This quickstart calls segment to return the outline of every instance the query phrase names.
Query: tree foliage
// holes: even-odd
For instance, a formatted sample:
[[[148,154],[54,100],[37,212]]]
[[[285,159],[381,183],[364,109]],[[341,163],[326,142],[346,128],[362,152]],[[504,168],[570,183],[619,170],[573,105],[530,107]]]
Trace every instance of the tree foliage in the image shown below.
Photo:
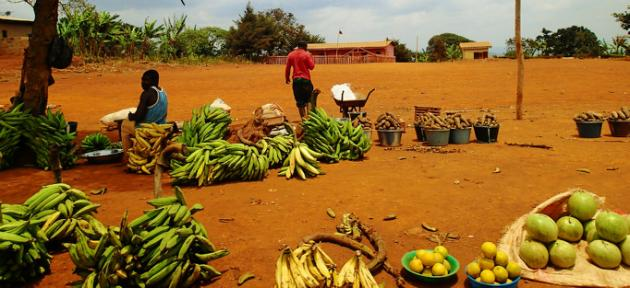
[[[243,13],[238,20],[235,21],[235,26],[230,27],[226,37],[226,46],[232,56],[243,56],[251,60],[259,60],[266,56],[273,55],[284,55],[291,51],[300,40],[315,43],[324,42],[321,36],[312,34],[305,30],[305,27],[297,22],[295,16],[291,13],[286,13],[280,8],[256,12],[250,3],[248,3]]]
[[[524,57],[529,58],[537,56],[541,54],[544,48],[544,41],[533,38],[522,38],[522,42],[523,50]],[[506,50],[505,56],[510,57],[515,57],[515,43],[514,38],[509,38],[506,42],[507,49]]]
[[[602,53],[597,36],[590,30],[582,26],[570,26],[572,27],[562,28],[553,33],[551,31],[544,28],[542,30],[542,35],[537,36],[536,40],[542,42],[544,46],[542,50],[542,55],[561,56],[569,57],[567,56],[590,57],[598,56]]]
[[[472,42],[472,40],[462,36],[452,33],[445,33],[437,35],[430,38],[428,42],[427,51],[428,52],[430,61],[441,61],[448,60],[449,56],[447,53],[449,47],[455,46],[459,49],[459,44],[463,42]]]
[[[613,15],[620,24],[622,28],[622,29],[627,30],[627,31],[630,36],[630,5],[628,5],[627,8],[628,10],[623,12],[617,13],[613,13]]]
[[[414,52],[407,48],[405,44],[396,39],[392,40],[391,41],[394,46],[394,53],[396,58],[396,62],[410,62],[414,60]]]

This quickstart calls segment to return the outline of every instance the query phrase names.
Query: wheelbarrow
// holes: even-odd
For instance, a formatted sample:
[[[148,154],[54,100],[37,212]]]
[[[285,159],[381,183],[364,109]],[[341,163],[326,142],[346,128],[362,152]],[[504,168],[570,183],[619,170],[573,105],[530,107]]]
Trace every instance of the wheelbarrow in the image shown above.
[[[373,87],[368,93],[365,99],[347,100],[344,101],[344,90],[341,94],[341,99],[337,99],[333,97],[337,106],[339,106],[343,117],[351,118],[349,113],[354,113],[361,114],[363,108],[367,102],[370,96],[375,90]]]

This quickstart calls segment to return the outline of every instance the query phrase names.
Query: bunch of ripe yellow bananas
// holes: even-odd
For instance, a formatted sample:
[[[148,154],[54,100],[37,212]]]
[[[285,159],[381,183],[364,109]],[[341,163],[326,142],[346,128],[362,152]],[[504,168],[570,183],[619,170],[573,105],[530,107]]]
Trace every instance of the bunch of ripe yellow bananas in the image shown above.
[[[309,177],[315,177],[323,173],[320,169],[319,166],[318,158],[322,157],[322,154],[311,150],[305,143],[295,142],[294,147],[290,152],[288,156],[284,161],[283,166],[279,172],[279,176],[284,176],[289,179],[297,175],[300,179],[304,180]]]
[[[173,128],[171,124],[142,123],[140,127],[135,129],[135,138],[131,139],[133,146],[127,151],[128,155],[128,160],[127,167],[132,171],[139,173],[152,174],[160,154],[167,144]]]
[[[280,288],[309,287],[307,288],[322,287],[336,288],[349,287],[372,288],[380,288],[373,276],[362,259],[361,252],[357,251],[355,255],[348,261],[344,265],[338,273],[336,270],[336,265],[328,255],[314,242],[310,241],[293,250],[287,247],[282,252],[276,263],[276,270],[275,275],[276,287]]]
[[[261,154],[266,155],[269,160],[269,167],[276,167],[282,164],[289,154],[292,149],[294,143],[294,139],[292,135],[278,135],[273,137],[266,137],[257,142],[257,146],[260,146],[261,150]]]

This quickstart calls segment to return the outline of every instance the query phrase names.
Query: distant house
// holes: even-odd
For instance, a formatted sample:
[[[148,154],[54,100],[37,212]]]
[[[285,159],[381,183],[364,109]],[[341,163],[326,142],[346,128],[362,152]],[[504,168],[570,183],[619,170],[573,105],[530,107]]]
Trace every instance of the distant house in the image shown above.
[[[0,16],[0,28],[1,34],[0,39],[12,38],[23,37],[29,37],[32,31],[33,20],[30,20],[17,18],[9,16]]]
[[[0,16],[0,54],[21,54],[28,45],[28,40],[31,34],[32,30],[33,21],[25,19],[23,19],[7,16]]]
[[[463,42],[459,44],[462,51],[463,59],[466,60],[480,59],[484,59],[488,58],[488,50],[492,47],[490,42],[486,41],[481,42]]]
[[[312,54],[316,64],[347,64],[368,63],[395,62],[394,46],[392,41],[387,41],[359,42],[333,43],[308,43],[308,51]],[[267,59],[267,64],[286,64],[286,56],[272,56]]]

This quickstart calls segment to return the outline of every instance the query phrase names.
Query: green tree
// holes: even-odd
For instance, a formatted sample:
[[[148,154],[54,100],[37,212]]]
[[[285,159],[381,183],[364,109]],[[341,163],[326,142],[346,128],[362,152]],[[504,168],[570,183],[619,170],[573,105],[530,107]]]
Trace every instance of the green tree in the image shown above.
[[[561,56],[570,57],[568,56],[589,57],[598,56],[602,53],[597,36],[593,32],[586,28],[581,26],[573,26],[559,29],[554,33],[544,28],[543,27],[542,34],[536,38],[544,43],[543,55]]]
[[[225,38],[227,34],[227,30],[217,27],[209,27],[199,28],[193,27],[195,28],[188,28],[179,35],[177,36],[175,40],[178,46],[183,47],[184,55],[186,57],[214,57],[222,55],[225,53]]]
[[[544,46],[542,42],[534,38],[523,38],[522,41],[524,57],[529,58],[534,57],[538,55],[542,52]],[[505,56],[510,57],[515,57],[515,43],[514,38],[509,38],[506,42],[506,51]]]
[[[394,46],[394,53],[396,58],[396,62],[410,62],[414,60],[414,52],[407,48],[405,44],[396,39],[392,40],[391,41]]]
[[[272,49],[271,54],[276,55],[285,55],[292,51],[299,41],[305,41],[308,43],[320,43],[324,42],[323,37],[309,33],[306,29],[304,25],[298,23],[295,17],[292,13],[288,13],[278,8],[276,8],[259,13],[260,16],[271,20],[274,26],[274,46]]]
[[[622,28],[622,29],[627,30],[629,35],[630,35],[630,5],[628,5],[627,8],[628,10],[623,12],[617,13],[613,13],[613,15],[620,24]]]
[[[226,46],[232,56],[243,56],[251,60],[261,60],[263,57],[271,55],[286,54],[291,51],[300,40],[311,42],[323,42],[323,38],[318,35],[314,35],[306,31],[304,26],[298,23],[292,13],[287,13],[280,9],[273,9],[257,13],[249,2],[243,13],[238,20],[235,21],[235,26],[230,27],[229,31],[226,37]]]
[[[446,58],[451,61],[458,60],[462,58],[462,52],[459,46],[460,45],[454,45],[454,44],[446,47]]]
[[[244,12],[235,23],[236,27],[231,26],[225,41],[231,55],[236,56],[243,56],[248,59],[253,60],[257,60],[268,54],[273,47],[274,37],[274,27],[266,18],[256,14],[250,2],[248,3]]]
[[[472,42],[472,40],[462,36],[452,33],[444,33],[442,34],[436,35],[430,38],[428,42],[427,51],[429,54],[430,61],[443,61],[449,59],[447,53],[447,48],[453,45],[459,46],[459,43],[466,42]]]

